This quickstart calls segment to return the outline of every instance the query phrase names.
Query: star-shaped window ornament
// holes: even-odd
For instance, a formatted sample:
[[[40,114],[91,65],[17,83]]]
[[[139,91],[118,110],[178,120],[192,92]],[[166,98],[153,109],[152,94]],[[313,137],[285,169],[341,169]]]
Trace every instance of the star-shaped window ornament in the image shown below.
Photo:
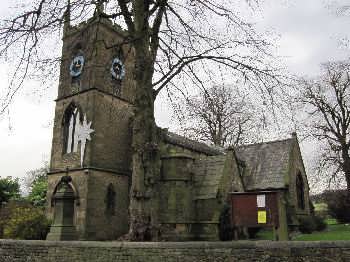
[[[91,128],[92,122],[93,121],[88,122],[87,119],[86,114],[85,114],[82,122],[78,121],[76,123],[75,128],[74,139],[73,152],[77,152],[78,150],[78,145],[80,141],[80,153],[81,158],[80,160],[82,168],[83,166],[84,157],[86,144],[87,141],[91,141],[91,136],[89,135],[95,131]],[[77,119],[79,119],[79,113],[78,111]]]
[[[83,166],[85,150],[86,143],[88,140],[91,141],[91,136],[89,135],[95,131],[96,130],[91,129],[91,127],[92,121],[88,122],[86,118],[86,115],[84,115],[84,118],[82,123],[79,123],[79,120],[78,122],[75,128],[76,128],[76,133],[75,131],[76,137],[76,139],[75,140],[78,145],[79,140],[80,142],[80,162],[81,166]]]

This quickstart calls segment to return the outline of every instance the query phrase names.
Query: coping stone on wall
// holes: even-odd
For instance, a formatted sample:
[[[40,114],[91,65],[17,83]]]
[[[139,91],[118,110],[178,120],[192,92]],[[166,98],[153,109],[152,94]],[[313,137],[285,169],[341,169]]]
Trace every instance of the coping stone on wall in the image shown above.
[[[92,247],[111,248],[109,247],[138,249],[153,248],[187,249],[212,248],[214,249],[219,248],[234,248],[241,249],[239,248],[249,249],[264,248],[262,249],[289,248],[350,248],[350,241],[272,241],[266,240],[258,241],[236,241],[218,242],[199,241],[177,242],[126,242],[114,241],[110,242],[100,241],[55,241],[33,240],[20,240],[0,239],[0,245],[12,244],[34,246],[57,247]]]

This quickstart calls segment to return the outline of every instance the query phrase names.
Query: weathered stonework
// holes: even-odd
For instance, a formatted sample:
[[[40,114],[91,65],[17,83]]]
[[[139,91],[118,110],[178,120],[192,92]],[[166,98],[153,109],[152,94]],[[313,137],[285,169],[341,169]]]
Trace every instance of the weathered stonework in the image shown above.
[[[125,33],[122,29],[114,25],[107,19],[99,19],[94,17],[88,21],[77,26],[69,28],[63,38],[62,60],[61,65],[58,98],[62,98],[73,95],[85,90],[95,88],[103,92],[110,94],[115,94],[114,89],[116,82],[112,80],[110,69],[112,64],[113,59],[117,56],[121,56],[124,61],[126,74],[122,83],[121,92],[121,98],[131,102],[133,101],[134,93],[134,84],[132,78],[134,66],[133,59],[133,52],[129,45],[124,44]],[[85,63],[82,75],[80,81],[80,87],[76,87],[73,82],[68,69],[72,59],[79,51],[85,56]]]
[[[310,214],[310,205],[309,190],[309,186],[302,157],[300,151],[299,145],[296,140],[293,148],[292,148],[290,164],[289,168],[290,176],[287,181],[288,189],[289,187],[288,193],[288,197],[289,201],[288,202],[296,211],[297,218],[298,217],[306,216]],[[299,172],[302,176],[304,186],[305,206],[304,210],[299,208],[297,203],[296,182],[296,178]]]
[[[53,198],[60,180],[64,176],[71,176],[71,185],[74,192],[74,226],[80,240],[115,240],[127,233],[129,229],[129,222],[132,149],[133,102],[135,97],[134,68],[134,52],[127,43],[126,34],[109,20],[96,17],[75,27],[65,25],[59,86],[56,104],[47,197],[48,201],[47,213],[49,218],[53,218],[55,209]],[[159,130],[162,137],[159,147],[161,162],[160,176],[151,178],[156,192],[150,196],[145,193],[142,197],[152,197],[153,209],[157,209],[160,239],[169,241],[208,240],[219,240],[224,222],[219,218],[226,213],[230,192],[258,191],[270,189],[285,192],[283,198],[279,200],[281,224],[280,230],[287,230],[285,219],[286,207],[293,211],[289,213],[291,224],[297,224],[297,216],[310,214],[307,180],[296,138],[249,146],[242,148],[225,150],[191,140],[164,130]],[[297,208],[296,176],[300,173],[303,179],[305,208],[301,210]],[[125,71],[118,79],[112,67],[113,61],[119,61]],[[78,73],[72,69],[78,59],[84,62],[76,68]],[[84,126],[89,127],[86,132],[79,130]],[[81,139],[80,134],[84,134],[90,139]],[[148,178],[140,182],[149,183]],[[257,152],[268,147],[267,151]]]
[[[281,206],[285,206],[284,214],[286,213],[288,225],[292,230],[296,229],[299,223],[298,218],[310,215],[310,208],[309,187],[305,169],[302,158],[296,134],[292,134],[292,138],[288,139],[244,146],[238,148],[237,155],[243,162],[244,167],[243,172],[244,183],[247,191],[272,190],[278,191],[282,193]],[[298,206],[298,201],[297,186],[297,177],[299,173],[302,179],[303,199],[303,209]]]
[[[133,70],[132,52],[129,46],[122,44],[124,37],[122,30],[112,25],[110,21],[95,18],[75,28],[67,28],[63,41],[63,45],[59,87],[56,104],[51,157],[47,196],[48,202],[47,214],[49,218],[53,217],[54,208],[52,198],[62,176],[69,175],[72,179],[72,184],[76,195],[74,215],[74,223],[80,239],[89,240],[101,240],[116,239],[128,232],[128,214],[131,159],[131,130],[133,90],[132,74]],[[76,152],[67,153],[65,139],[67,126],[67,110],[71,107],[77,108],[80,116],[86,116],[94,131],[90,135],[91,139],[86,141],[84,156],[81,161],[82,153],[79,146]],[[125,74],[118,93],[116,93],[116,88],[119,83],[111,75],[112,60],[119,55],[125,62]],[[71,61],[76,54],[83,55],[85,60],[81,75],[77,77],[72,77],[69,70]],[[108,197],[108,188],[113,189],[113,194]],[[108,201],[114,202],[109,207],[107,211]],[[78,132],[72,128],[70,132]],[[82,121],[82,119],[77,119],[73,121]]]
[[[185,262],[233,262],[237,261],[244,262],[279,262],[283,261],[287,262],[314,262],[325,261],[344,262],[350,260],[350,241],[325,242],[283,242],[261,241],[257,242],[251,241],[221,242],[146,242],[142,243],[132,242],[72,242],[32,241],[0,240],[0,262],[20,262],[24,261],[39,262],[59,261],[66,262],[90,262],[101,261],[106,262],[113,261],[144,262],[142,261],[163,262],[176,262],[180,261]]]

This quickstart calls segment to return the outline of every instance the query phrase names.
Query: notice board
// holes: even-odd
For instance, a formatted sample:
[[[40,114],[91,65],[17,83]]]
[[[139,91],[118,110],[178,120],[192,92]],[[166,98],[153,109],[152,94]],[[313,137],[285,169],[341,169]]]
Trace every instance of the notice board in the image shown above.
[[[261,191],[257,192],[249,192],[239,193],[235,192],[230,194],[231,203],[232,219],[232,223],[234,226],[257,227],[269,227],[273,226],[278,227],[279,225],[278,206],[278,198],[280,193],[277,191]]]

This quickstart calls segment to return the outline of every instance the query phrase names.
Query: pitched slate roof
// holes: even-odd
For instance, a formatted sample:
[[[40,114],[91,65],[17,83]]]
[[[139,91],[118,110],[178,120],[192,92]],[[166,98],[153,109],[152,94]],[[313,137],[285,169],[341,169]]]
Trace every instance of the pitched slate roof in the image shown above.
[[[195,194],[194,199],[205,199],[216,198],[219,186],[220,181],[223,174],[224,167],[226,159],[226,155],[219,155],[215,156],[209,156],[203,159],[196,160],[194,168],[195,174],[194,178],[195,184]]]
[[[164,138],[165,142],[176,145],[181,146],[188,149],[209,155],[217,155],[224,154],[224,149],[216,146],[209,146],[204,143],[199,142],[179,135],[165,130],[164,134]]]
[[[263,143],[247,145],[239,147],[236,150],[238,158],[244,161],[245,167],[243,175],[243,179],[246,190],[256,190],[279,189],[285,187],[285,177],[288,171],[290,154],[293,146],[294,138],[281,140]]]

